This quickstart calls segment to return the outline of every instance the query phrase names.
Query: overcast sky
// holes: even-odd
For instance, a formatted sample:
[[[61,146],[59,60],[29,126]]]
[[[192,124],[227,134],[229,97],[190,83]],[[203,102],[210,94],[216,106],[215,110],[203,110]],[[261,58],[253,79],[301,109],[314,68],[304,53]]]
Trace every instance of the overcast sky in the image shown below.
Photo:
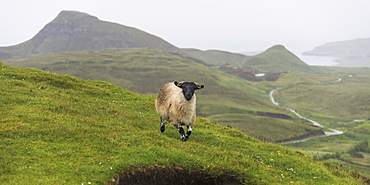
[[[174,45],[181,48],[216,49],[234,52],[261,51],[277,44],[282,44],[294,53],[311,50],[316,46],[329,42],[347,40],[358,38],[370,38],[370,0],[364,0],[64,0],[60,1],[46,0],[0,0],[0,46],[15,45],[30,39],[48,23],[54,19],[62,10],[73,10],[87,13],[97,17],[101,20],[113,22],[128,26],[134,27],[160,37]]]

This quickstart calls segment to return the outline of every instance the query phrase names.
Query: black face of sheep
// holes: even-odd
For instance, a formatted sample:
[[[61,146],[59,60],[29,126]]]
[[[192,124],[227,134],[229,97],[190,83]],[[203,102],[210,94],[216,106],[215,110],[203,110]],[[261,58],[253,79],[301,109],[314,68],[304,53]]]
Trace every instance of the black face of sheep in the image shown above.
[[[194,82],[179,82],[175,81],[174,84],[178,87],[182,89],[183,94],[186,99],[187,100],[189,101],[193,97],[195,90],[201,89],[205,86],[203,85],[199,85],[198,83]]]

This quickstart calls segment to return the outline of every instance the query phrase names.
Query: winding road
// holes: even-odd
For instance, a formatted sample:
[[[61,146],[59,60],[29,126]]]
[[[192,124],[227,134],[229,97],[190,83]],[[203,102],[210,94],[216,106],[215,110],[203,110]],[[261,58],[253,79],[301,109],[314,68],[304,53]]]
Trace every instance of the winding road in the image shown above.
[[[269,95],[270,97],[271,102],[276,105],[286,109],[290,111],[296,115],[296,116],[300,118],[308,121],[314,124],[312,125],[314,126],[324,128],[331,131],[332,132],[325,132],[324,131],[325,135],[321,136],[312,137],[301,140],[298,140],[290,142],[285,142],[288,143],[294,143],[306,141],[310,139],[312,139],[318,137],[329,136],[342,134],[345,132],[329,128],[323,126],[317,122],[308,118],[304,117],[299,114],[294,110],[290,108],[283,106],[281,106],[278,102],[277,103],[273,97],[273,94],[278,90],[282,89],[284,87],[279,87],[281,88],[277,88],[271,91]],[[341,80],[341,78],[339,78],[339,79],[334,82],[340,82]]]

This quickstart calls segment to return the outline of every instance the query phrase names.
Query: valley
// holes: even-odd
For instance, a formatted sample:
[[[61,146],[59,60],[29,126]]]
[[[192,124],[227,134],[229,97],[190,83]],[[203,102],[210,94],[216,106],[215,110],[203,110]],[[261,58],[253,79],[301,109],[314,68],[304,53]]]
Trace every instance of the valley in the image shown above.
[[[33,38],[18,45],[0,48],[1,69],[0,74],[1,87],[2,141],[9,145],[2,146],[2,151],[15,150],[5,156],[7,163],[0,171],[9,175],[2,179],[13,183],[18,171],[29,180],[40,174],[49,175],[44,172],[50,169],[61,175],[73,167],[76,171],[69,172],[66,180],[62,176],[38,181],[57,183],[61,181],[66,183],[85,182],[86,175],[101,183],[109,178],[115,180],[118,173],[160,164],[164,169],[175,164],[194,170],[201,170],[213,173],[229,172],[251,184],[288,183],[292,181],[279,177],[299,161],[297,168],[308,169],[299,174],[312,174],[319,171],[323,178],[319,182],[326,182],[325,178],[341,183],[356,182],[345,178],[367,179],[354,172],[370,177],[369,157],[370,123],[370,69],[327,66],[309,66],[282,45],[272,46],[263,52],[252,56],[214,50],[205,51],[194,49],[178,48],[160,38],[137,29],[100,20],[85,13],[69,11],[63,11]],[[197,112],[199,125],[194,128],[194,140],[183,145],[174,140],[175,132],[162,135],[156,132],[148,132],[159,128],[158,116],[154,111],[154,97],[164,83],[181,80],[194,81],[204,84],[205,88],[197,93]],[[304,184],[315,183],[313,177],[291,176],[294,181]],[[315,137],[330,132],[330,128],[344,133],[328,137]],[[348,168],[351,172],[316,161],[312,158]],[[40,162],[40,158],[57,158],[57,162]],[[114,171],[102,168],[101,161],[109,164]],[[79,144],[89,142],[87,146],[80,151]],[[24,152],[33,153],[38,156],[23,156]],[[325,170],[333,170],[338,175],[327,174]],[[324,127],[316,127],[311,122],[317,122]],[[245,175],[246,169],[257,173]],[[14,159],[11,154],[18,157],[14,163],[8,162]],[[63,163],[70,168],[57,168]],[[203,149],[207,152],[194,158]],[[312,137],[316,138],[300,142],[294,142]],[[88,162],[82,165],[78,160]],[[275,103],[271,102],[272,92]],[[64,161],[74,158],[73,162]],[[181,162],[184,157],[188,162]],[[282,160],[278,164],[275,159]],[[73,141],[70,146],[67,141]]]
[[[293,112],[277,106],[270,102],[269,92],[277,88],[286,87],[274,93],[274,97],[279,104],[296,110],[300,115],[310,118],[329,128],[344,131],[344,135],[325,138],[316,138],[300,143],[284,144],[288,146],[294,148],[314,157],[330,154],[331,158],[320,159],[336,164],[341,160],[344,167],[355,166],[356,159],[346,153],[357,144],[367,139],[366,133],[359,134],[358,131],[366,132],[368,111],[367,97],[369,90],[367,85],[369,77],[366,69],[359,69],[328,67],[316,67],[311,70],[319,71],[315,73],[296,72],[270,73],[280,75],[271,81],[265,79],[266,75],[258,80],[241,74],[254,74],[259,70],[230,70],[230,66],[226,68],[220,68],[216,66],[206,67],[204,64],[162,51],[143,49],[114,49],[102,51],[89,51],[45,54],[25,59],[8,60],[7,63],[18,67],[33,67],[56,73],[77,76],[84,79],[109,81],[127,89],[144,94],[155,95],[160,85],[174,79],[182,79],[190,74],[191,78],[186,79],[201,82],[205,82],[206,88],[198,93],[198,115],[209,119],[220,124],[238,129],[250,136],[254,137],[266,142],[276,142],[300,140],[321,135],[329,130],[312,126],[311,122],[297,117]],[[355,168],[360,173],[369,176],[368,167],[359,166]],[[349,123],[356,119],[365,119],[361,125],[360,122]],[[172,70],[180,67],[181,71]],[[344,161],[340,156],[346,156]],[[284,116],[270,116],[279,114]],[[330,73],[319,72],[322,70]],[[352,128],[351,124],[357,126]],[[340,77],[341,81],[337,82]]]
[[[279,90],[276,94],[276,98],[283,102],[283,106],[291,107],[298,110],[302,115],[307,116],[323,124],[328,127],[345,132],[343,134],[326,137],[315,138],[298,143],[289,143],[285,145],[296,149],[321,160],[335,164],[341,165],[347,168],[367,176],[370,175],[370,167],[368,163],[363,161],[369,161],[368,154],[369,150],[364,149],[353,151],[356,146],[366,141],[370,140],[369,131],[370,124],[368,111],[368,104],[369,88],[368,84],[370,79],[370,75],[343,75],[340,80],[332,81],[328,83],[314,84],[305,84]]]
[[[243,184],[287,184],[291,183],[312,184],[324,184],[329,181],[336,184],[359,184],[368,183],[368,179],[356,173],[334,166],[325,164],[299,152],[286,147],[260,141],[250,137],[235,129],[217,124],[207,119],[198,117],[191,139],[185,143],[179,140],[177,131],[174,127],[162,134],[159,130],[159,121],[154,106],[155,96],[138,94],[104,81],[83,80],[72,76],[55,74],[32,68],[22,69],[13,67],[0,63],[1,69],[0,77],[1,101],[0,108],[1,156],[0,181],[5,184],[110,184],[123,183],[139,177],[132,174],[142,175],[149,182],[153,182],[156,177],[173,179],[173,176],[192,174],[194,179],[210,178],[221,182],[225,181]]]

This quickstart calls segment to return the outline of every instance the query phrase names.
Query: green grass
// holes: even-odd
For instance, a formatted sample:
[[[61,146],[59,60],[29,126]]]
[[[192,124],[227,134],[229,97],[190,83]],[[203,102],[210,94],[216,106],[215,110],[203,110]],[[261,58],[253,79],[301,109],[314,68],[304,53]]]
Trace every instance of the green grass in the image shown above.
[[[267,92],[273,88],[269,87],[262,87],[263,83],[250,82],[246,80],[224,72],[217,68],[209,67],[195,61],[184,58],[178,55],[157,50],[140,48],[133,49],[111,49],[103,51],[89,51],[58,53],[52,53],[34,56],[26,59],[12,60],[7,61],[7,63],[17,67],[32,67],[41,69],[55,73],[70,75],[85,79],[96,80],[104,80],[132,91],[143,94],[151,94],[155,95],[163,84],[172,81],[178,80],[195,81],[206,86],[205,88],[197,92],[198,101],[197,114],[207,117],[212,115],[220,117],[227,117],[234,113],[245,114],[252,117],[256,121],[269,123],[268,127],[274,127],[274,122],[286,123],[285,127],[289,127],[289,123],[271,118],[256,116],[255,112],[259,111],[286,114],[293,116],[289,111],[276,106],[271,103]],[[267,138],[273,138],[274,140],[289,139],[290,135],[275,132],[269,133],[264,132],[265,128],[254,124],[244,119],[239,119],[238,121],[229,123],[233,127],[241,124],[248,125],[250,130],[242,130],[248,133],[252,132],[262,134],[261,136]],[[305,126],[302,126],[295,135],[306,135]],[[299,121],[293,119],[294,125],[300,125]]]
[[[303,124],[300,119],[286,120],[257,116],[256,111],[284,114],[296,117],[288,111],[272,104],[269,99],[268,94],[271,90],[280,87],[288,87],[277,91],[274,95],[275,99],[282,104],[294,109],[304,116],[311,118],[326,126],[354,134],[348,137],[335,141],[335,145],[344,147],[342,148],[331,147],[332,143],[323,141],[323,148],[329,147],[327,150],[319,150],[319,153],[325,153],[346,152],[347,148],[367,138],[365,131],[369,130],[367,125],[358,123],[352,124],[347,122],[341,123],[336,121],[350,121],[356,119],[366,119],[368,115],[368,106],[365,101],[369,92],[368,83],[368,70],[364,69],[325,67],[316,67],[312,70],[321,73],[299,73],[295,72],[281,73],[277,81],[252,82],[221,71],[215,67],[208,67],[177,55],[156,50],[135,48],[137,49],[114,49],[102,51],[90,51],[44,54],[25,59],[6,61],[10,64],[21,67],[35,67],[57,73],[71,75],[93,80],[105,80],[130,90],[145,94],[156,94],[160,86],[169,81],[185,79],[191,81],[196,81],[207,86],[202,90],[197,92],[198,100],[198,114],[209,118],[213,121],[236,128],[249,135],[266,141],[277,141],[308,134],[313,128]],[[343,78],[340,83],[332,83],[339,78]],[[22,85],[21,81],[13,85]]]
[[[0,181],[4,184],[83,184],[103,184],[107,183],[120,174],[136,168],[157,165],[177,166],[186,167],[192,170],[199,170],[214,174],[230,173],[234,175],[245,184],[361,184],[357,176],[348,171],[321,163],[303,154],[279,145],[267,144],[253,139],[234,129],[218,125],[202,118],[198,118],[190,140],[186,142],[181,142],[176,129],[169,127],[164,134],[159,131],[158,115],[154,112],[154,96],[146,96],[133,93],[107,82],[82,80],[74,77],[53,74],[34,69],[20,69],[0,64],[0,87],[1,91],[0,108],[1,119],[0,136],[1,143],[0,150]]]
[[[369,121],[350,122],[356,119],[369,119],[368,111],[369,107],[367,101],[370,90],[368,85],[369,81],[369,75],[361,74],[365,71],[362,69],[357,70],[349,69],[347,74],[344,73],[345,69],[341,68],[337,70],[338,74],[290,73],[282,74],[277,83],[263,82],[267,88],[274,86],[286,87],[275,92],[274,97],[280,104],[294,109],[300,114],[316,121],[325,126],[339,130],[344,131],[343,135],[312,139],[301,143],[289,144],[285,145],[301,151],[311,156],[319,156],[327,154],[335,155],[337,153],[342,154],[337,160],[344,160],[343,156],[347,155],[345,158],[346,163],[346,167],[355,165],[359,161],[346,153],[359,143],[365,140],[370,140],[370,132]],[[368,177],[370,173],[370,167],[356,165],[361,169],[360,173]],[[339,82],[333,83],[340,78],[343,79]],[[331,163],[334,160],[324,160]]]
[[[361,143],[366,140],[369,141],[370,139],[370,130],[368,129],[370,125],[370,121],[364,121],[362,122],[352,122],[332,124],[330,125],[335,126],[335,129],[341,130],[345,132],[345,134],[341,135],[313,139],[302,143],[287,144],[286,146],[288,146],[298,150],[308,155],[316,157],[321,160],[335,164],[339,164],[338,160],[342,162],[339,163],[350,170],[355,171],[367,177],[370,177],[370,173],[369,162],[370,154],[365,152],[356,152],[362,154],[365,158],[359,158],[351,155],[351,150],[357,145]],[[322,156],[326,154],[333,155],[328,159]]]
[[[191,57],[202,61],[209,65],[213,65],[220,66],[226,64],[230,64],[234,66],[238,66],[239,67],[243,60],[244,59],[249,57],[242,54],[226,52],[226,51],[213,50],[209,50],[205,51],[194,49],[182,49],[181,52],[183,55]]]
[[[271,142],[280,142],[288,138],[297,138],[303,135],[309,135],[313,132],[321,130],[322,129],[313,127],[308,123],[299,122],[298,120],[290,120],[274,118],[252,116],[247,114],[231,114],[229,115],[214,115],[210,116],[211,119],[216,121],[221,124],[227,126],[229,125],[241,131],[257,138]]]
[[[361,165],[352,164],[345,162],[341,160],[335,159],[327,159],[329,160],[325,160],[325,162],[340,166],[347,169],[358,173],[364,175],[368,177],[370,176],[370,171],[368,167],[360,166]]]
[[[252,57],[245,58],[241,64],[242,68],[252,68],[257,69],[261,71],[274,72],[284,72],[288,71],[305,72],[310,72],[311,70],[309,66],[292,53],[285,48],[284,46],[280,45],[276,45],[259,54]]]
[[[276,93],[277,100],[286,106],[302,112],[309,117],[324,120],[331,122],[339,121],[346,122],[358,119],[366,119],[370,117],[369,114],[370,108],[367,101],[370,97],[370,86],[367,85],[370,83],[370,75],[354,75],[350,77],[347,75],[343,75],[339,78],[343,79],[339,82],[335,83],[334,80],[330,83],[324,83],[306,84],[280,90]]]

